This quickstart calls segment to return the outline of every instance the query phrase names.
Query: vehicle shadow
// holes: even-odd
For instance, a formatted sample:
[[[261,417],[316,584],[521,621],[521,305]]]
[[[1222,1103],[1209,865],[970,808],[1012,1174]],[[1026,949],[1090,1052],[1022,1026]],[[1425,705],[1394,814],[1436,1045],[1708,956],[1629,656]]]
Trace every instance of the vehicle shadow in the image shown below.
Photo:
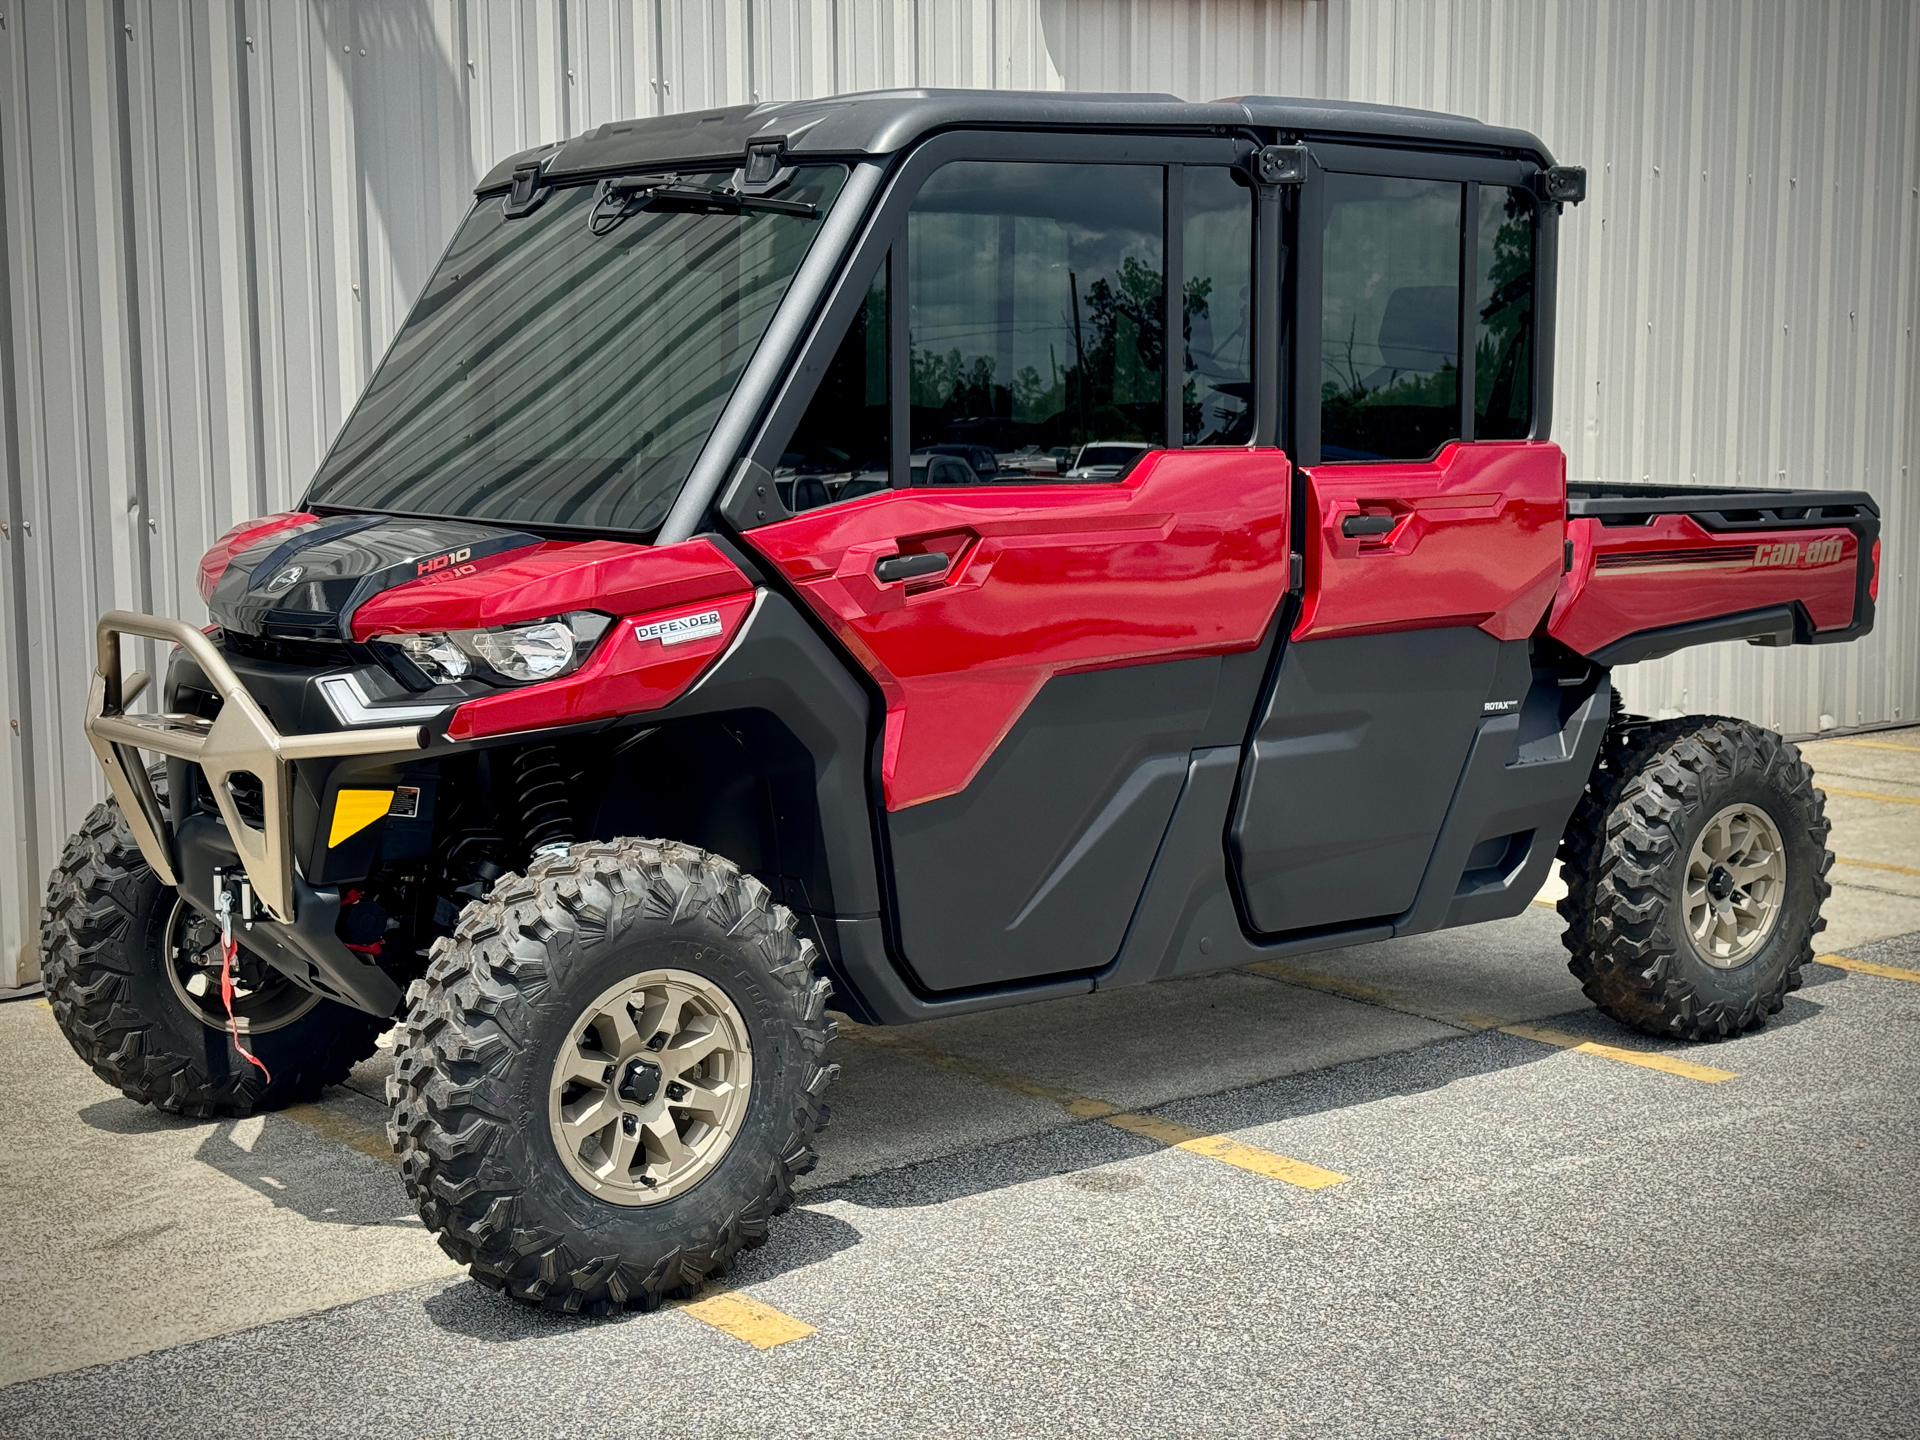
[[[77,1113],[82,1123],[104,1134],[129,1137],[184,1130],[203,1134],[193,1157],[282,1208],[322,1224],[416,1228],[421,1226],[396,1169],[372,1157],[344,1158],[337,1138],[270,1113],[240,1118],[199,1119],[172,1115],[119,1096],[85,1107]]]
[[[627,1324],[662,1318],[671,1313],[671,1304],[651,1314],[635,1311],[611,1317],[590,1317],[542,1311],[469,1279],[450,1284],[423,1300],[422,1311],[440,1329],[492,1345],[574,1334],[582,1326]],[[816,1210],[796,1208],[776,1220],[765,1245],[740,1257],[730,1270],[714,1277],[697,1293],[705,1295],[771,1279],[825,1260],[862,1242],[859,1230],[842,1218]]]
[[[1233,1132],[1418,1096],[1447,1086],[1533,1065],[1566,1053],[1559,1046],[1489,1028],[1209,1094],[1196,1095],[1149,1107],[1149,1112],[1204,1133]],[[823,1186],[804,1197],[810,1206],[841,1202],[874,1209],[926,1207],[1053,1177],[1067,1177],[1170,1148],[1165,1144],[1097,1120],[1075,1121],[1063,1117],[1061,1125],[1012,1139],[988,1143]],[[1713,1043],[1659,1043],[1591,1009],[1571,1011],[1532,1023],[1586,1041],[1661,1054],[1707,1066],[1727,1066],[1724,1049]],[[1796,992],[1756,1035],[1777,1033],[1816,1017],[1824,1007]],[[1844,972],[1809,966],[1802,991],[1844,977]],[[1123,1178],[1118,1184],[1083,1184],[1093,1190],[1131,1188]]]

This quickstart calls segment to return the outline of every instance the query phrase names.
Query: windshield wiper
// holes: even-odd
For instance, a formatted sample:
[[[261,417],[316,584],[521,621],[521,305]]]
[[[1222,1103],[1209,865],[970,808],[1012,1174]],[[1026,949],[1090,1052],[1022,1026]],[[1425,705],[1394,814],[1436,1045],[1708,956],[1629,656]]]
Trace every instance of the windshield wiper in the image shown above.
[[[705,186],[684,182],[676,175],[601,180],[588,219],[588,229],[595,235],[607,234],[629,216],[642,211],[735,215],[750,213],[774,213],[806,219],[816,218],[819,209],[813,204],[747,194],[724,186]]]

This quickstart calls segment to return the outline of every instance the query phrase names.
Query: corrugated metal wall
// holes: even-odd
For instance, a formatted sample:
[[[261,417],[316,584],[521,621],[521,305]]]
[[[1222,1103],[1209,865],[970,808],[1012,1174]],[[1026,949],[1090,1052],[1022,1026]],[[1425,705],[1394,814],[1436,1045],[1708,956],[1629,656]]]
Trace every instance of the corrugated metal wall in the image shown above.
[[[117,604],[197,616],[193,561],[235,519],[284,506],[298,493],[441,250],[476,175],[506,153],[629,115],[901,85],[1331,95],[1445,109],[1530,128],[1592,173],[1592,199],[1564,225],[1557,429],[1576,476],[1872,488],[1884,501],[1887,539],[1879,634],[1865,645],[1778,653],[1723,646],[1639,668],[1626,685],[1640,707],[1739,712],[1792,731],[1914,718],[1920,698],[1920,515],[1908,471],[1920,454],[1914,328],[1920,307],[1920,19],[1911,0],[1846,3],[1559,3],[1531,0],[335,0],[0,0],[0,692],[8,727],[0,756],[0,986],[32,968],[32,926],[46,872],[100,783],[77,726],[97,612]]]

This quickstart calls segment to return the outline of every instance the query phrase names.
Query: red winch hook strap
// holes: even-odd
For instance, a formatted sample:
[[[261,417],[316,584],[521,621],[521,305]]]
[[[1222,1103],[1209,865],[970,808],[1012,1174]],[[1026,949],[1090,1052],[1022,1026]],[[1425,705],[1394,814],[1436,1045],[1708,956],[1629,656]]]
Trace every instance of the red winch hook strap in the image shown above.
[[[233,1005],[234,991],[233,967],[238,947],[232,936],[229,892],[222,886],[218,906],[221,928],[221,993],[228,1020],[228,1028],[235,1050],[250,1063],[260,1069],[268,1084],[272,1082],[271,1074],[266,1065],[243,1044]]]

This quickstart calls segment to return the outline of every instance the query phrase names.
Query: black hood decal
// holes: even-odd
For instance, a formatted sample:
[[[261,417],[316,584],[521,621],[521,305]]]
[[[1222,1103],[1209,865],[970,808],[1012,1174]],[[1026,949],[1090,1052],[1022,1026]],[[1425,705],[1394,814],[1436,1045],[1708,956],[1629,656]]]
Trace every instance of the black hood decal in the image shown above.
[[[416,520],[360,515],[327,520],[293,532],[280,531],[234,557],[217,582],[208,605],[217,624],[243,634],[305,640],[350,640],[353,613],[368,599],[385,590],[460,563],[542,543],[540,537],[521,531],[457,520]]]

